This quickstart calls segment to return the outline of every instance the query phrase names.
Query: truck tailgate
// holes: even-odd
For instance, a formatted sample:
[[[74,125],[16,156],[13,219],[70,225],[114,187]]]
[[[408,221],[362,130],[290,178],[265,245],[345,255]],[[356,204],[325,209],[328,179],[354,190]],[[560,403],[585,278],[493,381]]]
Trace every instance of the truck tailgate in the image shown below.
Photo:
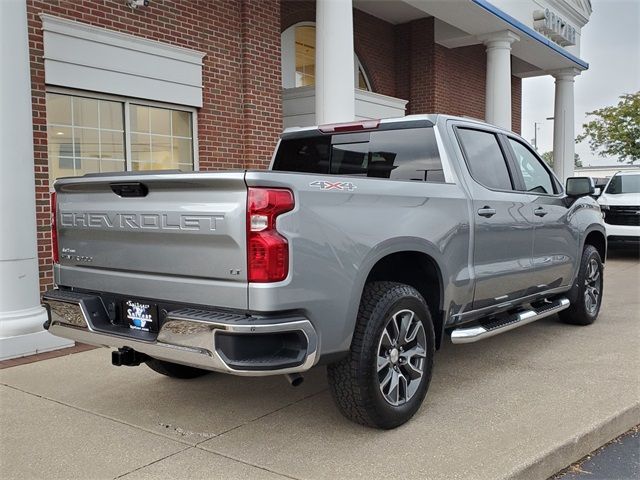
[[[189,174],[169,173],[138,175],[112,175],[59,180],[55,186],[57,197],[57,220],[60,263],[56,270],[56,281],[61,285],[199,304],[215,305],[232,308],[247,308],[246,243],[246,188],[243,172]]]

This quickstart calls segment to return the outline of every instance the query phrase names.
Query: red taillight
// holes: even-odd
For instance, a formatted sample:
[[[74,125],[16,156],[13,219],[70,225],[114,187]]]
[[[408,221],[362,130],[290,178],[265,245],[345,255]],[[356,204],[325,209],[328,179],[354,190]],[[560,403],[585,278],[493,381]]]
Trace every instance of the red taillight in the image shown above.
[[[58,239],[57,232],[57,212],[56,193],[52,192],[50,198],[51,220],[51,235],[52,253],[53,263],[59,263]]]
[[[278,215],[293,209],[295,204],[292,192],[286,189],[266,188],[258,188],[250,187],[248,191],[247,210],[247,234],[248,282],[275,282],[284,280],[288,274],[289,255],[287,240],[276,231],[276,219]]]

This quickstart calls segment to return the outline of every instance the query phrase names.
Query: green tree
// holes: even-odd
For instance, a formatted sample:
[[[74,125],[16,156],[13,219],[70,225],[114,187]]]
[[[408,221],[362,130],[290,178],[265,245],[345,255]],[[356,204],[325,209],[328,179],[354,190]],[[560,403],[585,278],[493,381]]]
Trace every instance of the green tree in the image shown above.
[[[640,92],[622,95],[617,105],[605,107],[587,113],[588,117],[595,118],[583,125],[584,132],[576,138],[576,142],[581,142],[588,138],[589,145],[592,151],[602,157],[611,156],[617,157],[619,162],[625,162],[631,164],[640,159]]]
[[[544,161],[545,161],[552,169],[554,164],[553,157],[553,152],[551,151],[546,151],[548,152],[544,152],[541,156]],[[579,154],[575,153],[574,158],[574,166],[578,168],[579,168],[583,166],[582,162],[579,156]]]

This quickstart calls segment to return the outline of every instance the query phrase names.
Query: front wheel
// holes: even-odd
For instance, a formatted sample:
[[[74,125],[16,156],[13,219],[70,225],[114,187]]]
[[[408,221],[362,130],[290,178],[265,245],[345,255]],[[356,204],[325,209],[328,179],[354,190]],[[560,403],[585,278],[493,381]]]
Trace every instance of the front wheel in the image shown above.
[[[567,323],[578,325],[587,325],[591,324],[596,320],[601,306],[603,290],[603,267],[601,258],[596,248],[591,245],[586,245],[583,251],[579,272],[570,294],[570,298],[571,304],[569,308],[559,313],[561,320]]]
[[[431,378],[435,348],[435,335],[429,310],[422,296],[413,287],[393,282],[373,282],[366,286],[362,297],[349,355],[341,361],[329,365],[327,369],[330,391],[342,414],[354,422],[377,428],[390,429],[404,424],[415,414],[425,397]]]

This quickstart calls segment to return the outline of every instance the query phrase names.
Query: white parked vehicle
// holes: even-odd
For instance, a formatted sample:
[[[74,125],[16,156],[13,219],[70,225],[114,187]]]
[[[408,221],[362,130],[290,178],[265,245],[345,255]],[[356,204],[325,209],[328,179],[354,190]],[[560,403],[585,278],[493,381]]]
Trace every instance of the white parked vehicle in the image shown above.
[[[640,169],[632,172],[618,172],[610,179],[598,200],[604,215],[607,237],[609,242],[640,243]]]

